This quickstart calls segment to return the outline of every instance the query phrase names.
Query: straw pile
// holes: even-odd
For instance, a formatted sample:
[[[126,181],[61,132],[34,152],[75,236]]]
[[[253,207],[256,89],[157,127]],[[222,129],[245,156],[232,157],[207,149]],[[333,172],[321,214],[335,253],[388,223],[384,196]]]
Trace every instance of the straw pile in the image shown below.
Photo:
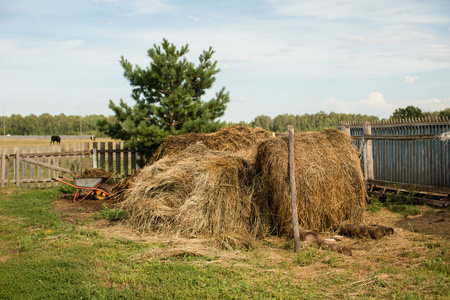
[[[223,151],[234,152],[249,148],[258,144],[263,140],[272,137],[272,134],[260,128],[253,129],[248,127],[238,126],[232,126],[230,127],[226,127],[217,132],[208,134],[189,133],[184,135],[174,136],[168,136],[152,157],[148,165],[152,164],[156,161],[166,156],[180,153],[190,145],[195,144],[203,144],[209,149]]]
[[[153,160],[127,183],[120,206],[127,211],[129,224],[140,232],[149,232],[172,236],[205,238],[214,241],[223,248],[235,248],[239,246],[250,246],[256,237],[262,237],[269,232],[292,236],[292,220],[288,171],[288,144],[287,137],[272,138],[270,133],[263,130],[243,127],[231,127],[214,134],[190,134],[168,138],[160,147]],[[361,223],[366,194],[357,152],[350,139],[343,131],[331,129],[318,132],[299,133],[295,135],[295,155],[298,213],[301,228],[323,231],[336,228],[344,222]]]
[[[360,167],[356,149],[352,144],[351,138],[343,132],[335,129],[327,129],[320,132],[308,132],[295,134],[295,170],[299,226],[306,229],[316,229],[322,231],[335,229],[343,222],[361,223],[366,203],[366,194],[363,175]],[[289,177],[288,172],[288,136],[263,141],[259,144],[257,158],[259,171],[261,175],[261,187],[260,196],[266,196],[267,206],[270,214],[275,216],[272,220],[272,226],[281,233],[292,237],[292,220]]]
[[[240,156],[207,149],[204,145],[196,144],[187,148],[178,155],[171,155],[159,160],[152,165],[145,167],[136,178],[132,189],[125,191],[125,199],[120,206],[127,211],[130,224],[136,229],[142,232],[154,232],[174,236],[211,238],[222,247],[231,249],[240,246],[248,246],[256,236],[261,235],[264,231],[258,208],[253,201],[252,179],[254,173],[250,164]]]
[[[168,136],[164,142],[159,147],[146,166],[150,166],[164,157],[179,154],[191,145],[200,144],[211,150],[226,151],[232,152],[247,161],[251,164],[255,164],[256,152],[256,148],[259,142],[265,139],[272,137],[272,134],[260,128],[252,128],[240,126],[223,127],[220,131],[214,133],[206,134],[191,133],[175,136]],[[119,181],[112,189],[116,201],[123,201],[125,196],[124,191],[133,188],[136,177],[140,171]]]

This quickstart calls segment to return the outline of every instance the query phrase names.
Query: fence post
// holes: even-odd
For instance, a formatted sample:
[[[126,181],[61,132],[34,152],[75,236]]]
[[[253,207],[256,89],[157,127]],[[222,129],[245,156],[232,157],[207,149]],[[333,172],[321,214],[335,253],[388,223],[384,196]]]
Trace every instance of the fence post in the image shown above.
[[[295,248],[295,252],[299,251],[300,245],[300,241],[298,223],[297,199],[296,190],[295,174],[294,153],[294,128],[292,125],[288,125],[289,143],[289,174],[290,182],[291,198],[292,216],[293,228]]]
[[[365,141],[364,148],[364,171],[365,181],[369,180],[374,179],[374,165],[373,156],[372,141],[370,138]],[[371,126],[370,122],[364,122],[364,128],[363,126],[364,134],[365,135],[371,135]]]
[[[351,135],[350,126],[350,125],[347,121],[346,123],[342,123],[341,129],[350,136]]]

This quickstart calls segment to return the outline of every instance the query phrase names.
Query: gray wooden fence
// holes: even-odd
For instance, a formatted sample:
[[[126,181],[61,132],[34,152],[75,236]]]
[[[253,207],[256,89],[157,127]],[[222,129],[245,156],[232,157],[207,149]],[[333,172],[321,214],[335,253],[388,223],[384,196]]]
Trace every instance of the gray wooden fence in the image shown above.
[[[356,146],[362,151],[362,166],[367,184],[374,185],[394,186],[410,190],[450,194],[450,154],[448,141],[442,138],[442,134],[450,131],[450,123],[448,118],[419,118],[417,119],[410,119],[383,121],[371,123],[342,123],[339,128],[346,131],[353,137]]]
[[[123,143],[119,142],[99,142],[101,143],[94,142],[91,149],[88,142],[82,143],[54,145],[34,147],[15,147],[12,154],[8,148],[0,148],[0,168],[1,172],[0,177],[0,187],[4,187],[12,184],[16,186],[27,187],[42,187],[52,185],[52,178],[67,174],[71,174],[82,173],[85,169],[97,168],[105,170],[113,174],[113,178],[121,178],[132,174],[138,169],[136,152],[123,149]]]

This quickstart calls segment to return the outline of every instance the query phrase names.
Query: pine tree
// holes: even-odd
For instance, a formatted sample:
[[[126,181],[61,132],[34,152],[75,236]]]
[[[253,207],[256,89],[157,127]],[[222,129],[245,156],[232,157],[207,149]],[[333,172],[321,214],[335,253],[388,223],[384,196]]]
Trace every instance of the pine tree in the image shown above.
[[[217,119],[224,114],[229,98],[229,94],[223,87],[210,101],[203,101],[202,98],[215,81],[215,75],[221,70],[217,68],[217,62],[211,60],[214,51],[211,47],[200,55],[198,65],[188,61],[185,56],[188,52],[188,44],[178,49],[164,38],[161,46],[156,45],[147,52],[151,60],[150,66],[145,68],[134,66],[122,56],[120,62],[124,70],[124,75],[132,87],[132,98],[136,103],[132,108],[121,99],[118,106],[111,99],[109,106],[115,114],[116,120],[113,122],[103,121],[99,123],[101,131],[112,138],[126,140],[125,146],[137,150],[143,157],[144,162],[148,160],[152,154],[168,135],[176,135],[191,132],[212,132],[218,130],[223,124]]]

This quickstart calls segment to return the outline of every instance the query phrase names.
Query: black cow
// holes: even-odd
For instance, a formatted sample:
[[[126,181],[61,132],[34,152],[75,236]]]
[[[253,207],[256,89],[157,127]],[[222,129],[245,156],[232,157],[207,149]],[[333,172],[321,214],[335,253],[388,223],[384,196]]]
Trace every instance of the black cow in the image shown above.
[[[50,144],[52,144],[56,143],[60,144],[61,140],[60,136],[59,136],[53,135],[55,136],[51,136],[51,140]]]

